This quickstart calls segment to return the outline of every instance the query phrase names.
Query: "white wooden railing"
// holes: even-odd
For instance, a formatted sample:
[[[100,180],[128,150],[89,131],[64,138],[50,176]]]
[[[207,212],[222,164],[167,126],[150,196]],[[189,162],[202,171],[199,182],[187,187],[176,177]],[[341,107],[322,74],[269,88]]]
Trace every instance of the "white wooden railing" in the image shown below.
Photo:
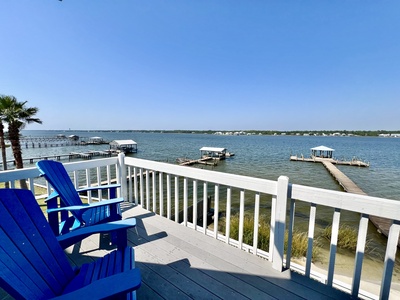
[[[174,221],[253,254],[261,256],[269,260],[275,269],[281,271],[285,268],[290,268],[321,281],[328,285],[347,290],[355,297],[388,299],[391,292],[392,277],[400,228],[400,201],[379,198],[290,184],[288,177],[282,176],[275,181],[175,165],[171,164],[133,158],[121,154],[116,157],[64,164],[76,187],[116,181],[122,185],[120,193],[126,200]],[[370,215],[386,218],[393,220],[388,239],[383,267],[383,274],[380,286],[380,293],[376,295],[360,290],[361,274],[367,236],[368,219]],[[359,214],[359,223],[357,247],[352,282],[349,286],[334,279],[337,242],[341,212],[348,211]],[[332,209],[332,228],[328,269],[326,274],[315,273],[311,267],[315,223],[319,206]],[[308,243],[305,267],[295,263],[292,258],[291,251],[292,234],[296,228],[295,219],[296,205],[309,205]],[[7,182],[12,187],[18,186],[17,182],[21,179],[27,180],[29,187],[38,198],[46,196],[38,194],[36,186],[46,186],[46,192],[50,193],[50,188],[34,167],[26,169],[0,172],[0,182]],[[269,249],[261,249],[257,248],[259,221],[268,211],[270,222],[270,236]],[[250,212],[253,218],[253,243],[245,243],[243,239],[245,215]],[[239,232],[237,238],[231,238],[231,220],[234,210],[239,214]],[[284,249],[285,231],[288,231],[288,247]],[[89,201],[102,200],[100,194],[100,199],[89,194]],[[193,205],[200,202],[202,205]]]

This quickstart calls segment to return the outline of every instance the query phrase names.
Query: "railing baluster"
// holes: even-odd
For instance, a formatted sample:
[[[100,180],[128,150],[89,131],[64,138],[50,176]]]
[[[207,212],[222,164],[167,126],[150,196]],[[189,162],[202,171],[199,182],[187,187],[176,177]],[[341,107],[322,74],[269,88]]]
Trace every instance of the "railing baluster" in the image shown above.
[[[144,184],[143,180],[144,182],[143,170],[141,167],[139,171],[140,177],[140,203],[143,207],[144,205]]]
[[[291,199],[290,204],[289,216],[288,233],[288,240],[286,256],[286,268],[290,268],[291,263],[292,243],[293,234],[294,224],[295,209],[296,203],[295,199]]]
[[[207,182],[204,182],[203,185],[203,233],[206,234],[207,234],[207,225],[208,213],[207,215],[208,209],[208,186]]]
[[[111,167],[112,166],[108,165],[106,167],[106,176],[107,184],[111,184]],[[111,192],[109,188],[107,192],[108,194],[108,199],[112,198],[111,197],[110,192]]]
[[[244,218],[244,205],[245,199],[244,195],[244,191],[243,188],[240,192],[240,204],[239,213],[239,235],[238,239],[239,245],[239,249],[242,249],[243,240],[243,236]]]
[[[227,187],[227,196],[226,215],[226,234],[225,232],[226,238],[226,243],[229,244],[230,242],[230,236],[231,210],[231,193],[232,195],[231,187]]]
[[[336,208],[335,209],[333,217],[333,221],[331,231],[330,254],[328,271],[327,284],[328,286],[332,286],[333,282],[334,273],[336,256],[337,244],[339,232],[340,216],[340,209]]]
[[[193,215],[192,219],[193,221],[194,229],[197,230],[198,209],[198,189],[197,180],[193,180]]]
[[[269,261],[272,262],[275,248],[275,225],[276,211],[276,207],[277,197],[273,195],[271,201],[271,210],[270,229],[270,234],[269,253]]]
[[[157,211],[157,186],[156,182],[157,176],[156,171],[152,170],[152,203],[152,211],[156,213]]]
[[[256,193],[255,198],[254,220],[253,239],[253,254],[256,255],[257,255],[258,243],[258,236],[259,222],[260,204],[260,193]]]
[[[151,210],[150,205],[150,178],[150,173],[148,169],[146,169],[145,175],[146,173],[145,179],[146,177],[146,209],[150,211]]]
[[[133,178],[132,173],[132,168],[130,167],[128,167],[128,188],[129,194],[128,192],[128,197],[127,201],[130,203],[134,202],[133,201],[133,191],[132,176]]]
[[[97,185],[100,186],[101,184],[101,168],[99,167],[96,168],[97,180]],[[98,195],[99,201],[102,201],[102,193],[100,189],[98,191]]]
[[[217,184],[215,185],[214,202],[214,238],[218,239],[218,230],[219,212],[219,185]]]
[[[179,223],[179,177],[177,176],[175,176],[175,222],[178,223]]]
[[[167,183],[167,217],[170,221],[171,217],[171,175],[168,173],[166,177]]]
[[[362,214],[360,218],[360,222],[358,235],[356,253],[354,273],[353,278],[352,289],[351,293],[353,297],[357,297],[359,292],[360,282],[361,278],[362,264],[364,255],[368,226],[369,216],[365,214]]]
[[[34,195],[35,195],[35,189],[34,180],[33,178],[29,178],[28,181],[29,185],[29,189],[31,190]]]
[[[89,187],[91,186],[91,182],[90,169],[86,169],[86,186]],[[88,191],[88,203],[92,203],[92,195],[91,191]]]
[[[138,178],[137,169],[135,166],[133,169],[133,184],[134,188],[133,186],[134,199],[135,205],[136,205],[140,204],[138,202],[138,181],[137,176]]]
[[[183,182],[183,220],[184,226],[187,226],[188,216],[188,181],[187,177],[184,177]]]
[[[398,244],[400,229],[400,222],[396,221],[390,226],[388,240],[385,257],[384,269],[383,273],[382,284],[380,292],[380,299],[389,299],[390,289],[392,278],[393,270],[396,258],[396,253]]]
[[[79,189],[79,173],[78,171],[74,171],[73,174],[73,181],[75,188],[75,189]]]
[[[310,213],[309,221],[308,236],[308,241],[307,252],[306,263],[305,276],[310,277],[313,247],[314,235],[315,226],[316,210],[316,204],[312,203],[311,202]]]
[[[160,216],[164,216],[164,197],[163,188],[164,190],[163,174],[161,171],[159,174],[159,200]]]

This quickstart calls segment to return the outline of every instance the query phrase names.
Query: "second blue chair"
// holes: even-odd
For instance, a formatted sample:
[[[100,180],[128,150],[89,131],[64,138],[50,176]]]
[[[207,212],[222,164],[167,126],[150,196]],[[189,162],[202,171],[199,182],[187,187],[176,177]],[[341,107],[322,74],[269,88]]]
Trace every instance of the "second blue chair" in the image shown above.
[[[112,189],[113,193],[110,192],[111,195],[115,195],[115,189],[120,186],[117,184],[92,187],[76,190],[67,172],[62,163],[50,160],[43,160],[36,163],[40,172],[50,184],[55,191],[49,195],[46,201],[48,210],[48,220],[55,234],[58,235],[63,234],[80,227],[89,226],[96,224],[114,221],[122,219],[121,214],[120,203],[123,202],[123,198],[116,198],[89,204],[83,203],[78,193],[93,190],[108,189]],[[61,199],[60,203],[57,202],[57,199]]]

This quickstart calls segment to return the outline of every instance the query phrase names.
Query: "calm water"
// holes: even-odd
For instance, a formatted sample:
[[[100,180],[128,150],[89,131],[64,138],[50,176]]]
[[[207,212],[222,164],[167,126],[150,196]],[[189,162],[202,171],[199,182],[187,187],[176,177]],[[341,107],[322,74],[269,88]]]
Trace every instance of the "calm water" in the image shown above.
[[[291,154],[309,156],[311,147],[323,145],[335,149],[334,156],[338,158],[344,158],[349,160],[355,156],[371,163],[369,168],[362,168],[350,166],[340,166],[341,170],[369,195],[400,200],[400,138],[344,137],[284,136],[224,136],[201,134],[126,133],[122,132],[87,132],[23,131],[25,136],[42,136],[54,137],[58,134],[70,135],[75,134],[81,137],[90,137],[99,136],[108,141],[119,139],[134,139],[138,144],[138,153],[132,154],[133,157],[175,163],[176,159],[181,157],[194,158],[199,158],[200,153],[199,149],[204,146],[217,147],[224,147],[235,153],[234,157],[221,162],[213,169],[217,171],[252,176],[266,179],[275,180],[281,175],[288,176],[293,183],[335,190],[341,190],[341,188],[321,164],[297,162],[291,162],[289,158]],[[377,266],[376,261],[383,261],[386,239],[370,226],[368,238],[372,251],[367,256],[363,269],[368,270],[368,277],[379,279],[382,273],[381,265]],[[23,148],[23,157],[26,158],[58,154],[67,154],[71,152],[83,152],[91,150],[107,150],[109,145],[87,146],[54,147],[44,148]],[[353,254],[339,249],[337,264],[343,274],[351,277],[352,273],[351,267]],[[299,204],[296,210],[296,224],[307,231],[309,207],[303,207]],[[319,209],[316,224],[316,230],[320,231],[328,225],[327,221],[332,219],[332,211],[328,209]],[[349,212],[344,212],[341,217],[341,221],[351,224],[356,227],[359,219],[359,215]],[[322,239],[326,253],[320,257],[320,264],[322,268],[327,265],[329,244]],[[400,270],[397,264],[395,271],[393,281],[400,284]],[[8,159],[12,157],[9,148]],[[400,261],[399,256],[395,261]]]
[[[359,137],[331,137],[295,136],[223,136],[204,134],[173,134],[151,133],[101,132],[84,132],[30,131],[26,130],[22,132],[24,136],[42,136],[54,137],[58,134],[70,135],[75,134],[81,137],[88,137],[99,136],[108,141],[116,139],[134,139],[138,144],[138,153],[131,155],[140,158],[174,163],[179,157],[199,158],[200,154],[199,149],[204,146],[217,147],[224,147],[235,153],[234,157],[222,162],[214,169],[218,171],[251,176],[275,180],[281,175],[289,176],[290,182],[305,185],[336,190],[342,190],[321,164],[294,162],[289,161],[289,156],[293,154],[309,156],[311,147],[322,145],[336,149],[333,155],[337,158],[348,158],[357,157],[370,162],[370,168],[363,168],[348,166],[341,166],[340,169],[348,176],[363,190],[370,195],[400,200],[400,138]],[[81,152],[92,150],[108,149],[108,145],[87,146],[50,147],[46,148],[23,148],[23,157],[27,158],[55,154],[67,154],[74,151]],[[10,149],[8,149],[8,160],[12,157]]]

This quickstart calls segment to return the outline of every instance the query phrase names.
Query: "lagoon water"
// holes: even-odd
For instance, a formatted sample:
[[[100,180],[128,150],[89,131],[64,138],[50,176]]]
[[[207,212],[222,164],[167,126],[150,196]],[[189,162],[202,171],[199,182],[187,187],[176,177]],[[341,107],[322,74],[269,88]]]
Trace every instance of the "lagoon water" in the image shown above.
[[[258,135],[246,136],[226,136],[207,134],[149,133],[105,131],[98,132],[94,131],[59,131],[23,130],[22,135],[29,137],[54,137],[58,134],[70,135],[74,134],[83,137],[90,137],[99,136],[108,141],[123,139],[132,139],[138,143],[138,153],[131,154],[133,157],[175,163],[176,159],[184,157],[195,159],[200,157],[200,148],[204,146],[217,147],[224,147],[235,153],[234,157],[221,162],[213,169],[217,171],[275,180],[281,175],[289,176],[289,181],[293,183],[335,190],[341,190],[341,188],[321,164],[289,161],[290,154],[309,156],[310,148],[322,145],[335,149],[334,156],[350,160],[354,157],[370,162],[370,168],[363,168],[351,166],[338,166],[341,170],[359,186],[368,195],[400,200],[400,138],[358,137],[289,136],[262,136]],[[22,145],[23,157],[26,158],[57,154],[67,154],[71,152],[83,152],[91,150],[108,150],[108,145],[73,146],[38,148],[26,148]],[[8,160],[13,156],[8,148]]]
[[[370,168],[365,168],[350,166],[338,166],[341,170],[357,184],[368,195],[400,200],[400,138],[358,137],[287,136],[227,136],[204,134],[155,133],[96,131],[85,132],[81,131],[30,131],[26,130],[21,133],[28,137],[54,137],[58,134],[70,135],[74,134],[80,137],[91,137],[98,136],[108,141],[123,139],[132,139],[138,143],[138,152],[130,155],[138,158],[175,163],[177,158],[185,157],[194,159],[200,156],[200,148],[204,146],[217,147],[224,147],[235,153],[234,157],[222,161],[215,167],[209,167],[217,171],[275,180],[281,175],[288,176],[291,183],[300,184],[339,191],[343,190],[320,163],[293,162],[289,160],[290,154],[309,156],[310,148],[322,145],[335,149],[334,157],[349,160],[355,157],[370,162]],[[382,272],[382,264],[376,261],[383,261],[386,239],[370,225],[368,238],[371,251],[368,254],[364,263],[363,271],[369,282],[379,282]],[[39,148],[27,148],[22,144],[23,157],[28,158],[59,154],[67,154],[71,152],[83,152],[91,150],[107,150],[109,145],[72,146]],[[336,265],[337,270],[342,274],[351,278],[354,261],[354,255],[345,250],[339,250]],[[307,231],[308,221],[308,208],[298,205],[296,212],[297,224]],[[320,240],[324,246],[320,258],[316,265],[321,268],[325,268],[328,262],[329,254],[329,245],[326,241]],[[331,211],[318,210],[317,230],[321,230],[328,225],[325,219],[325,212],[327,220],[333,216]],[[357,226],[359,217],[352,213],[342,213],[341,221]],[[400,290],[400,258],[397,254],[397,262],[392,283],[396,285],[396,290]],[[12,156],[11,150],[7,148],[9,160]],[[25,160],[25,167],[29,166]]]

